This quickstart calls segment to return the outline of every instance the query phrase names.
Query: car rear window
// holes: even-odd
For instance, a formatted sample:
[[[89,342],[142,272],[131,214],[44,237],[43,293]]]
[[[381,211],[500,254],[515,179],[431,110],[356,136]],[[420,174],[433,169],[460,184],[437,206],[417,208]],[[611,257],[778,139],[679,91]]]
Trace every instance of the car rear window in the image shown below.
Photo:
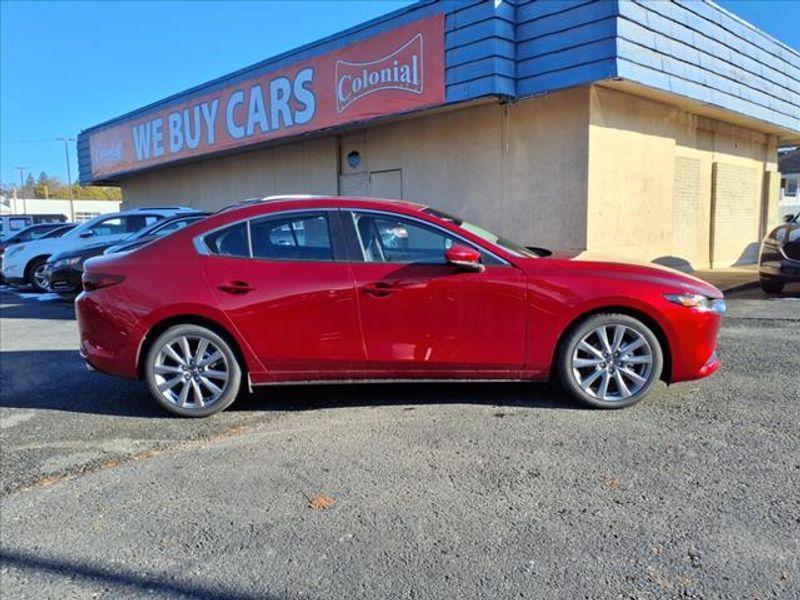
[[[250,257],[247,235],[247,226],[245,221],[213,232],[205,236],[204,241],[209,250],[214,254],[223,256],[244,257]]]
[[[253,220],[250,227],[253,255],[256,258],[276,260],[292,260],[333,261],[333,253],[327,215],[323,213],[311,213],[299,215],[272,217]]]

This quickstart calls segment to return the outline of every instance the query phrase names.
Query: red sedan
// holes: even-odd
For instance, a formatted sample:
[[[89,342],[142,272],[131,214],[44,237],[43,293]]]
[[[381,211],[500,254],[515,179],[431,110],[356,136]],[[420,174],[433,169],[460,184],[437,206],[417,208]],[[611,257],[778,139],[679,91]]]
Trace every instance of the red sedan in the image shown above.
[[[555,376],[570,395],[593,407],[617,408],[631,405],[645,396],[660,378],[670,383],[704,377],[717,370],[716,338],[725,304],[720,291],[701,280],[653,265],[624,264],[518,246],[479,227],[429,207],[407,202],[337,197],[278,197],[235,205],[130,253],[94,258],[86,263],[83,279],[84,291],[77,300],[81,353],[90,368],[123,377],[145,379],[157,403],[182,416],[208,416],[232,404],[241,388],[275,383],[434,380],[546,380]]]

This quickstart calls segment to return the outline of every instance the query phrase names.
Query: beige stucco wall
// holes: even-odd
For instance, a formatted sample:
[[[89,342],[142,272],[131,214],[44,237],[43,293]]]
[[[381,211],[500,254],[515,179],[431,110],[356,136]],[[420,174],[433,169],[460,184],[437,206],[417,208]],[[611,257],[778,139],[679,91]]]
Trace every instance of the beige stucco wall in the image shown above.
[[[531,244],[581,248],[585,246],[585,208],[587,161],[588,88],[580,88],[504,106],[495,102],[365,128],[343,135],[272,148],[139,175],[121,181],[125,205],[138,205],[180,202],[212,210],[244,198],[282,193],[337,193],[338,174],[364,174],[363,192],[369,194],[369,174],[401,170],[402,197],[451,211],[512,239]],[[358,150],[363,160],[357,169],[351,169],[344,160],[338,161],[340,143],[342,159],[353,150]]]
[[[695,115],[680,108],[621,91],[593,86],[590,98],[588,204],[587,209],[587,246],[592,250],[694,268],[721,267],[752,259],[767,223],[774,220],[777,199],[765,173],[777,171],[777,142],[774,137]]]
[[[502,235],[527,244],[581,249],[696,269],[729,265],[752,258],[765,227],[777,217],[777,187],[771,174],[777,170],[776,137],[692,114],[684,108],[623,90],[592,85],[507,104],[494,101],[358,129],[340,135],[303,141],[133,176],[122,182],[125,205],[182,203],[213,210],[245,198],[284,193],[348,193],[395,196],[425,203],[460,215]],[[362,162],[354,168],[347,164],[347,154],[358,150]]]
[[[337,190],[337,146],[334,137],[310,140],[163,169],[130,177],[121,181],[124,206],[147,206],[178,203],[208,210],[214,210],[244,199],[284,193],[304,193],[335,194]]]

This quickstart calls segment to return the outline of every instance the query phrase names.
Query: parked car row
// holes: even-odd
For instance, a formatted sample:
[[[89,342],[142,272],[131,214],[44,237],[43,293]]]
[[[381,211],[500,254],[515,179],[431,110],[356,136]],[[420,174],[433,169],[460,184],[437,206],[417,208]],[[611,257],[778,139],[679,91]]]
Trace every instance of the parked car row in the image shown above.
[[[37,292],[51,291],[50,276],[54,271],[53,266],[56,260],[76,258],[72,256],[58,256],[75,252],[79,253],[91,247],[103,247],[97,254],[101,253],[113,245],[135,241],[137,234],[175,216],[204,216],[193,209],[180,206],[168,206],[133,209],[116,213],[103,214],[79,224],[48,224],[52,229],[37,236],[39,230],[28,231],[45,226],[35,225],[20,231],[12,239],[13,243],[6,245],[2,254],[0,270],[5,281],[18,285],[29,285]],[[63,279],[59,270],[59,291],[70,293],[80,290],[79,279]],[[73,260],[70,266],[77,267],[83,264],[83,260]],[[72,282],[71,286],[65,285],[65,281]]]
[[[52,255],[46,264],[44,269],[51,291],[66,295],[77,294],[82,288],[81,279],[83,272],[83,264],[87,259],[104,254],[111,254],[130,251],[206,217],[210,213],[198,212],[192,212],[159,220],[119,241],[105,241]]]
[[[721,292],[706,282],[664,267],[612,261],[589,255],[520,246],[461,219],[425,205],[377,199],[317,196],[286,197],[241,202],[210,215],[184,207],[142,208],[99,217],[79,225],[52,230],[7,247],[1,271],[12,282],[29,283],[38,291],[81,292],[76,301],[81,353],[89,369],[146,381],[156,402],[182,416],[208,416],[229,407],[242,387],[282,383],[429,380],[557,380],[572,397],[592,407],[619,408],[639,402],[660,379],[672,383],[705,377],[717,370],[716,337],[726,306]],[[798,217],[769,233],[762,246],[761,273],[766,282],[784,282],[797,262]]]

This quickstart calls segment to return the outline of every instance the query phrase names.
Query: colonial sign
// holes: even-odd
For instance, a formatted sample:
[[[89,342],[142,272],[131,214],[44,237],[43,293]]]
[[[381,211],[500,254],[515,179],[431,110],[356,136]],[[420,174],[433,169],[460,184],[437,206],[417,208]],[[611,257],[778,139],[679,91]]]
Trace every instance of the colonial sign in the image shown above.
[[[92,178],[101,179],[152,166],[345,124],[437,105],[444,102],[444,16],[436,15],[374,36],[338,50],[270,72],[185,100],[178,99],[165,107],[89,132]]]

